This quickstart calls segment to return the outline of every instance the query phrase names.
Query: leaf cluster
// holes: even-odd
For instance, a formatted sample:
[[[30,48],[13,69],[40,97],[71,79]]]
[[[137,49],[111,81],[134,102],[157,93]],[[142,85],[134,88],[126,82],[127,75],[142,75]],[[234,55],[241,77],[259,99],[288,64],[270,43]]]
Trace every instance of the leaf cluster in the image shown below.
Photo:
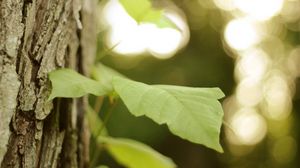
[[[59,69],[49,73],[49,78],[52,83],[52,91],[49,100],[57,97],[76,98],[88,94],[92,94],[98,96],[109,96],[115,99],[119,97],[127,107],[130,113],[136,116],[145,116],[151,119],[158,124],[166,124],[172,133],[182,138],[198,144],[202,144],[219,152],[223,152],[222,148],[219,142],[220,128],[222,123],[223,113],[221,105],[218,100],[224,96],[221,90],[217,88],[196,88],[180,86],[164,85],[149,85],[131,80],[127,78],[115,71],[99,63],[93,70],[93,75],[96,80],[88,78],[70,69]],[[173,167],[170,161],[166,161],[159,153],[151,151],[152,149],[133,140],[117,139],[107,136],[108,132],[104,129],[104,134],[97,134],[103,125],[101,121],[96,119],[97,115],[90,108],[87,113],[89,119],[93,134],[99,136],[98,141],[108,145],[105,146],[119,162],[130,167],[141,167],[138,160],[133,158],[140,155],[144,157],[146,161],[155,165],[159,163],[166,166],[160,167]],[[161,161],[156,159],[161,157]],[[97,127],[95,125],[102,125]]]

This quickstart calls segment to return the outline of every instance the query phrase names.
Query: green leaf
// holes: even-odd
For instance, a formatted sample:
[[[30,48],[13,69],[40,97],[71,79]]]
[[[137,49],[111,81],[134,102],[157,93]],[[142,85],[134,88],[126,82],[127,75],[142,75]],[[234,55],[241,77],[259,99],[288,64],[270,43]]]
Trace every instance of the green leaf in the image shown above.
[[[134,18],[137,22],[140,22],[145,15],[149,11],[151,11],[152,6],[150,1],[148,0],[119,0],[122,5],[129,15]]]
[[[109,153],[121,164],[129,168],[175,168],[176,166],[170,158],[168,158],[157,152],[150,147],[146,145],[136,141],[128,139],[121,138],[99,137],[99,142],[105,144],[104,146],[108,149]]]
[[[107,91],[111,93],[112,92],[113,92],[112,80],[114,76],[118,76],[121,77],[126,78],[126,77],[113,69],[104,65],[100,63],[97,64],[97,65],[93,67],[92,72],[92,76],[96,81],[100,82]]]
[[[136,22],[140,23],[144,22],[148,23],[152,23],[156,25],[161,28],[168,27],[174,28],[177,29],[177,26],[170,20],[165,17],[162,9],[159,9],[153,8],[150,0],[119,0],[122,5],[127,12]]]
[[[118,77],[115,77],[113,81],[113,86],[132,114],[136,116],[140,116],[144,115],[150,118],[159,124],[167,124],[171,132],[183,138],[195,143],[202,144],[208,147],[216,150],[220,152],[223,152],[221,145],[219,143],[219,137],[221,125],[222,124],[223,112],[221,105],[218,100],[224,96],[221,90],[217,88],[195,88],[175,86],[159,85],[148,85],[141,83]]]
[[[52,91],[50,97],[49,95],[49,100],[50,100],[56,97],[60,97],[71,98],[80,97],[89,93],[98,96],[102,96],[106,94],[107,94],[107,92],[101,83],[98,82],[88,78],[80,74],[73,70],[69,69],[59,69],[49,73],[49,78],[52,84]]]
[[[177,27],[178,26],[174,23],[168,18],[164,16],[165,17],[162,17],[158,20],[153,21],[152,23],[154,23],[157,27],[162,28],[173,28],[181,32],[181,30]]]
[[[93,136],[96,137],[98,137],[100,135],[108,135],[108,132],[105,126],[104,126],[102,121],[94,110],[89,106],[88,107],[88,108],[85,113],[88,120],[89,127]]]

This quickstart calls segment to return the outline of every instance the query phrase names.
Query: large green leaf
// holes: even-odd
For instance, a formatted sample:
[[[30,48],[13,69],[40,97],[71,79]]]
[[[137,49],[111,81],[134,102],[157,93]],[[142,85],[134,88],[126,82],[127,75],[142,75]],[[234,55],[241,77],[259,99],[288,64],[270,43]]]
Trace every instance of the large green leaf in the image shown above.
[[[71,98],[80,97],[89,93],[97,96],[101,96],[107,94],[107,92],[101,83],[98,82],[88,78],[80,74],[73,70],[69,69],[59,69],[49,73],[49,78],[52,84],[52,91],[50,97],[49,95],[49,100],[50,100],[56,97],[60,97]]]
[[[121,77],[126,78],[126,77],[113,69],[104,65],[100,63],[99,63],[93,67],[92,70],[92,76],[95,80],[99,82],[104,86],[106,90],[110,92],[110,93],[113,92],[112,81],[112,80],[114,76],[118,76]]]
[[[140,116],[144,115],[152,119],[159,124],[166,124],[173,133],[192,142],[199,143],[223,153],[221,145],[219,143],[219,138],[223,115],[223,111],[221,105],[218,100],[224,96],[221,90],[217,88],[195,88],[175,86],[159,85],[148,85],[141,83],[118,77],[114,77],[113,84],[114,88],[126,105],[131,113],[136,116]]]
[[[165,27],[177,28],[175,24],[165,16],[163,10],[154,8],[153,7],[150,0],[119,0],[122,5],[127,12],[136,22],[140,23],[145,22],[152,23],[162,28]]]
[[[99,137],[99,142],[105,144],[105,146],[113,157],[121,164],[129,168],[175,168],[176,166],[172,161],[172,160],[162,155],[154,150],[150,147],[146,145],[136,141],[128,139],[119,138]]]

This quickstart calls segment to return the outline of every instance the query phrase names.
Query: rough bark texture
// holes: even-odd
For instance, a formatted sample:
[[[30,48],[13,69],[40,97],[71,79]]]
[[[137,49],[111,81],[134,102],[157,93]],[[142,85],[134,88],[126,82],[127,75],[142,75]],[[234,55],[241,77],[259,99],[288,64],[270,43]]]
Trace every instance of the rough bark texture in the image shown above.
[[[88,167],[88,140],[89,134],[87,130],[84,115],[84,111],[87,100],[86,98],[76,99],[60,99],[53,102],[47,101],[51,87],[47,75],[50,71],[62,67],[68,67],[76,70],[83,74],[88,74],[88,68],[92,62],[95,51],[96,39],[94,10],[96,1],[92,0],[0,0],[0,136],[0,164],[2,168],[11,167],[17,168],[22,167],[26,168],[39,167]]]

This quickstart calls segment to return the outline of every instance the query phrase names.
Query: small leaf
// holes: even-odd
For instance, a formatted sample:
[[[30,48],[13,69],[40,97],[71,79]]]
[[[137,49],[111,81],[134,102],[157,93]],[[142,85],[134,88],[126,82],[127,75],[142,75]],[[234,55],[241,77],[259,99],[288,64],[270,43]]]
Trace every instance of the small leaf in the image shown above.
[[[71,98],[80,97],[89,93],[98,96],[102,96],[106,94],[107,94],[107,92],[101,83],[98,82],[88,78],[80,74],[73,70],[69,69],[59,69],[49,73],[49,78],[52,84],[52,91],[50,97],[49,95],[49,100],[53,99],[56,97],[60,97]]]
[[[142,143],[133,140],[121,138],[99,137],[99,139],[98,139],[100,143],[104,143],[110,154],[121,164],[129,168],[175,168],[176,166],[170,158],[168,158],[157,152],[150,147]]]
[[[162,9],[159,9],[153,8],[150,0],[119,0],[122,5],[129,15],[138,23],[146,22],[147,23],[152,23],[156,25],[161,28],[169,27],[172,28],[178,29],[176,25],[170,20],[166,18]]]
[[[146,13],[151,10],[152,6],[150,1],[148,0],[119,0],[119,1],[130,16],[136,20],[139,23],[145,15],[145,13]]]
[[[182,30],[178,28],[176,24],[171,21],[170,19],[164,16],[165,17],[162,17],[158,20],[153,21],[152,23],[154,23],[157,27],[162,28],[173,28],[181,32]]]
[[[89,106],[88,105],[88,109],[87,109],[85,114],[86,114],[88,121],[89,127],[93,136],[96,137],[98,137],[100,135],[108,135],[108,132],[105,126],[103,126],[103,122],[102,121],[94,110]]]
[[[162,10],[158,10],[152,9],[151,8],[145,13],[144,14],[140,22],[147,22],[154,23],[158,21],[162,18],[163,18],[163,12]]]
[[[141,83],[118,77],[115,77],[113,81],[113,86],[132,114],[136,116],[140,116],[144,115],[150,118],[159,124],[167,124],[171,132],[183,138],[195,143],[202,144],[208,147],[216,150],[220,152],[223,152],[221,145],[219,143],[219,135],[222,122],[223,112],[221,105],[217,100],[223,97],[224,95],[220,89],[216,88],[195,88],[175,86],[159,85],[148,85]]]

